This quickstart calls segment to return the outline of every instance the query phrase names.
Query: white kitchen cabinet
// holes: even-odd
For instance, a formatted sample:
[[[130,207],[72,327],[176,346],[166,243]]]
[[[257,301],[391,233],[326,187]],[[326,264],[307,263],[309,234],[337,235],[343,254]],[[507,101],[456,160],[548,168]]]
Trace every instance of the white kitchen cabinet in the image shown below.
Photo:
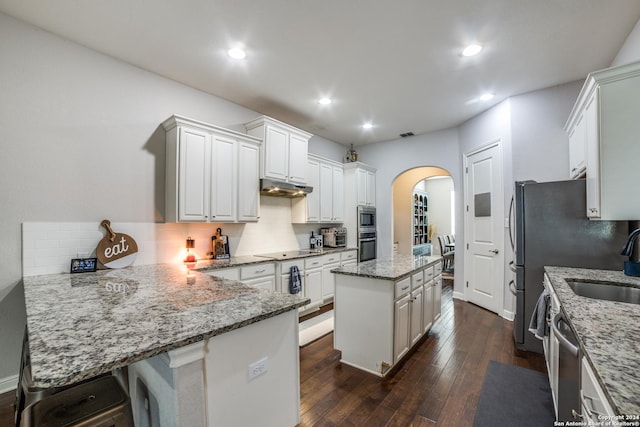
[[[423,307],[422,320],[423,334],[427,334],[433,323],[434,304],[433,300],[434,286],[434,281],[427,281],[423,286]]]
[[[423,325],[422,320],[424,299],[423,286],[419,286],[417,289],[412,291],[410,295],[411,297],[411,310],[410,333],[410,345],[412,346],[416,344],[423,335]]]
[[[615,420],[616,414],[609,403],[604,392],[600,386],[593,370],[588,361],[584,355],[581,359],[581,390],[580,394],[582,414],[582,420],[587,422],[588,425],[603,425],[603,420]]]
[[[570,138],[570,169],[578,168],[580,158],[585,157],[587,197],[586,215],[591,219],[612,220],[635,220],[640,209],[640,199],[629,196],[636,193],[636,183],[640,177],[640,171],[637,167],[637,160],[640,156],[640,145],[636,141],[640,128],[640,61],[622,66],[594,72],[589,74],[565,126],[566,131]],[[579,141],[583,134],[585,155],[580,154],[583,149]]]
[[[238,216],[238,222],[253,222],[259,219],[260,206],[259,183],[259,145],[252,143],[240,142],[238,148]]]
[[[276,290],[275,264],[272,262],[264,262],[266,263],[253,264],[246,266],[221,269],[216,269],[211,271],[207,271],[206,274],[213,276],[242,282],[244,284],[258,288],[274,291]]]
[[[322,288],[323,272],[322,265],[318,267],[305,270],[305,277],[304,296],[310,299],[310,303],[305,306],[305,310],[313,310],[320,306],[322,302]]]
[[[258,220],[259,194],[259,182],[257,176],[259,164],[256,157],[259,152],[260,140],[234,131],[179,116],[173,116],[163,123],[166,133],[166,159],[165,184],[166,222],[249,222]]]
[[[342,223],[344,216],[344,181],[342,164],[330,160],[319,156],[309,155],[307,163],[307,175],[309,179],[308,185],[313,186],[313,191],[304,197],[291,199],[292,223]]]
[[[442,276],[436,276],[433,282],[434,283],[433,288],[434,289],[433,294],[433,316],[434,322],[440,318],[442,309],[442,297],[441,299],[442,291]]]
[[[395,301],[394,318],[394,363],[398,363],[408,351],[410,347],[410,333],[409,329],[410,323],[410,304],[411,298],[410,294],[406,294],[402,297],[401,297]]]
[[[244,125],[248,134],[262,139],[260,177],[303,185],[307,184],[307,165],[308,141],[312,135],[306,132],[284,123],[265,116],[262,116]]]
[[[340,255],[338,252],[333,254],[325,255],[323,263],[322,290],[322,295],[323,303],[332,300],[334,296],[335,288],[335,274],[330,271],[341,266]]]
[[[569,159],[570,163],[569,166],[570,170],[569,173],[571,178],[573,179],[584,176],[586,172],[586,133],[585,118],[582,114],[577,120],[574,127],[569,134]]]
[[[210,221],[215,222],[233,222],[236,218],[236,210],[238,183],[232,179],[237,173],[237,141],[231,138],[214,134],[212,137],[211,180]]]
[[[375,198],[376,190],[376,169],[371,166],[361,162],[353,162],[343,164],[344,178],[344,217],[343,224],[349,230],[357,230],[358,225],[357,206],[366,206],[375,207],[376,202]],[[358,233],[354,231],[347,234],[347,246],[355,247],[358,245],[357,236]]]

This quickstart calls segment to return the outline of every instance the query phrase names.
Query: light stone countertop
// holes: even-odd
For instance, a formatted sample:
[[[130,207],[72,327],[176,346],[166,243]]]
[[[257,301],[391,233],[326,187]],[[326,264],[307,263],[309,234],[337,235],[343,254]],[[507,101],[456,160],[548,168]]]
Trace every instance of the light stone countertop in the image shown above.
[[[310,299],[299,296],[256,289],[235,281],[226,280],[195,271],[195,284],[187,284],[185,267],[181,265],[162,264],[132,267],[116,270],[103,270],[93,273],[44,275],[23,278],[30,345],[32,375],[35,387],[44,388],[69,384],[220,334],[296,309],[308,303]]]
[[[393,255],[389,257],[376,259],[359,263],[355,265],[342,267],[331,270],[332,273],[395,281],[402,279],[408,276],[418,269],[439,262],[442,257],[434,256]]]
[[[640,289],[640,278],[627,276],[620,271],[597,270],[561,267],[545,267],[546,272],[556,293],[562,308],[579,340],[580,346],[592,367],[613,409],[620,415],[640,415],[640,305],[588,298],[576,295],[567,284],[566,279],[582,279],[623,283]]]

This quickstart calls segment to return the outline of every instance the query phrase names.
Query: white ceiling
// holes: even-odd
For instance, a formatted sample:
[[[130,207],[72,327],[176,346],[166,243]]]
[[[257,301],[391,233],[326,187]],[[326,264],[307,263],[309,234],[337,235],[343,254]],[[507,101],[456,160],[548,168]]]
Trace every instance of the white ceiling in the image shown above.
[[[357,145],[393,139],[405,131],[418,134],[456,126],[507,97],[587,77],[587,72],[607,67],[640,17],[640,0],[324,0],[320,1],[296,0],[0,0],[0,11],[101,52],[281,120],[340,143]],[[245,45],[249,56],[241,61],[233,61],[225,54],[228,48],[237,43]],[[477,57],[461,57],[460,50],[474,40],[485,46]],[[485,91],[497,94],[488,104],[475,99]],[[322,96],[332,97],[333,104],[323,107],[316,102]],[[367,120],[375,126],[366,132],[359,126]]]

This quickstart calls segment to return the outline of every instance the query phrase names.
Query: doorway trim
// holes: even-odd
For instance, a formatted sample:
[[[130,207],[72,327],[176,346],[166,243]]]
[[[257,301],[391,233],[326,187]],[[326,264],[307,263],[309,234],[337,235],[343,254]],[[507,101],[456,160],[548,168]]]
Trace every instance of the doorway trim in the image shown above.
[[[469,255],[469,243],[471,239],[470,212],[468,212],[469,188],[469,177],[468,170],[470,157],[487,150],[498,147],[498,160],[501,171],[501,177],[498,190],[502,196],[503,203],[499,210],[499,218],[493,218],[492,224],[496,226],[496,221],[499,222],[497,229],[500,230],[496,240],[501,242],[502,254],[503,261],[499,267],[497,278],[499,281],[496,298],[497,304],[494,310],[484,307],[502,317],[504,310],[504,283],[505,279],[504,256],[504,242],[505,236],[504,221],[505,217],[504,208],[504,156],[501,137],[463,154],[463,168],[462,172],[463,182],[463,203],[464,245],[464,272],[462,280],[462,293],[464,301],[470,301],[469,295],[470,289],[467,285],[471,271],[471,258]]]

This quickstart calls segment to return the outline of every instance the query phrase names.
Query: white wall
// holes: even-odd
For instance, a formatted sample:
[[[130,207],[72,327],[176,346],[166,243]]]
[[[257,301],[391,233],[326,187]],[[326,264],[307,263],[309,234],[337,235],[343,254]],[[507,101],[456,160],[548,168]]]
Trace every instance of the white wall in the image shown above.
[[[425,166],[437,166],[451,173],[456,191],[461,188],[461,168],[457,129],[454,128],[422,135],[399,139],[387,142],[367,145],[359,147],[359,160],[377,168],[376,183],[376,204],[378,219],[378,257],[390,256],[392,252],[393,220],[392,185],[397,176],[410,169]]]
[[[633,62],[640,60],[640,19],[636,24],[623,45],[612,62],[611,66],[618,66]]]
[[[437,254],[441,253],[437,239],[437,236],[447,235],[452,234],[451,211],[451,193],[454,189],[452,178],[441,178],[439,179],[429,179],[423,181],[424,187],[429,196],[429,224],[435,227],[435,232],[432,242],[433,253]]]
[[[243,130],[241,124],[257,117],[259,113],[105,56],[4,15],[0,14],[0,91],[3,100],[0,104],[1,153],[0,158],[0,198],[2,205],[0,260],[0,380],[17,373],[22,335],[25,322],[23,290],[19,284],[21,277],[21,223],[26,222],[99,222],[105,218],[118,222],[162,223],[164,219],[164,133],[159,124],[174,113],[237,130]],[[251,252],[249,239],[261,250],[270,251],[275,247],[287,249],[301,242],[308,244],[307,235],[312,227],[290,225],[289,199],[262,198],[264,220],[257,224],[221,226],[231,235],[234,254],[242,255]],[[310,142],[310,151],[339,160],[347,148],[315,136]],[[205,237],[215,232],[215,226],[199,226],[199,233]]]

